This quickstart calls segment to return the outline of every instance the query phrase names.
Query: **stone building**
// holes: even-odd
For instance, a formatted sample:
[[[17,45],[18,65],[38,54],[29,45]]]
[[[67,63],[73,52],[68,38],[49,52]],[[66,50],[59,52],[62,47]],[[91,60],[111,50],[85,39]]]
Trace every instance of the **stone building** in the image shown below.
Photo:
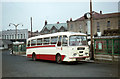
[[[16,30],[9,29],[11,30],[3,30],[2,33],[2,39],[5,40],[12,40],[10,41],[15,42],[16,40]],[[26,42],[26,41],[28,38],[28,29],[17,29],[17,41],[24,42]]]
[[[40,32],[40,34],[47,34],[59,32],[63,32],[67,31],[67,23],[60,23],[58,22],[54,24],[47,24],[47,21],[45,21],[45,24],[43,28]]]
[[[102,11],[99,12],[101,13],[94,12],[93,10],[93,29],[92,27],[93,31],[93,34],[96,35],[97,35],[97,32],[101,32],[102,35],[104,35],[104,30],[105,30],[120,29],[120,13],[116,13],[102,14]],[[85,19],[84,16],[81,17],[75,20],[71,20],[73,19],[71,17],[70,21],[67,21],[68,31],[79,32],[88,33],[88,30],[91,28],[87,26],[90,26],[90,20],[89,19]]]
[[[37,29],[36,31],[32,32],[32,36],[31,35],[31,31],[28,31],[28,38],[36,36],[40,35],[40,33]]]

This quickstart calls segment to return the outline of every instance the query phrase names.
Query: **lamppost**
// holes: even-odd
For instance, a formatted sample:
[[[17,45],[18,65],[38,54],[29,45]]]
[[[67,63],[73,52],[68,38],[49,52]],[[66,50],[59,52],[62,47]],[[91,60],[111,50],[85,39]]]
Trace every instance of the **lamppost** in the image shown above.
[[[94,60],[94,56],[93,47],[93,27],[92,29],[93,23],[93,18],[92,13],[93,15],[92,10],[92,0],[90,0],[90,13],[87,13],[84,15],[85,19],[90,19],[90,27],[91,35],[90,33],[91,39],[91,44],[90,48],[92,57],[90,58],[93,60]]]
[[[93,22],[92,9],[92,0],[90,0],[90,17],[91,15],[90,19],[91,31],[91,50],[92,58],[90,59],[94,60],[94,56],[93,47],[93,30],[92,25],[93,27]]]
[[[9,26],[14,25],[16,30],[15,40],[17,41],[17,27],[20,25],[24,26],[22,25],[24,24],[16,24],[10,23]]]

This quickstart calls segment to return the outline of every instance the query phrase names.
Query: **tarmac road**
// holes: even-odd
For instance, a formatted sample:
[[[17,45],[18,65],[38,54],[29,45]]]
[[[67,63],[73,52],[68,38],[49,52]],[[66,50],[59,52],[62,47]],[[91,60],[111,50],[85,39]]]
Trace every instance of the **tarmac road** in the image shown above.
[[[27,58],[24,56],[18,56],[10,55],[10,52],[8,51],[3,51],[2,54],[2,76],[5,77],[117,77],[118,75],[118,69],[117,67],[119,66],[112,64],[100,64],[94,63],[80,62],[77,64],[73,64],[69,63],[71,64],[66,63],[58,64],[55,62],[39,60],[37,61],[32,61],[32,60]]]

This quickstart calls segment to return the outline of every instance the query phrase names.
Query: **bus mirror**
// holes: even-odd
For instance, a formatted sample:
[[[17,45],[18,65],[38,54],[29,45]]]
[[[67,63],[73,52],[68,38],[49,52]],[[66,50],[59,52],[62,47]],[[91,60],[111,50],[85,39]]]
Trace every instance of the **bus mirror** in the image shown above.
[[[61,46],[61,42],[58,42],[57,46]]]
[[[68,40],[68,38],[64,38],[67,40]]]

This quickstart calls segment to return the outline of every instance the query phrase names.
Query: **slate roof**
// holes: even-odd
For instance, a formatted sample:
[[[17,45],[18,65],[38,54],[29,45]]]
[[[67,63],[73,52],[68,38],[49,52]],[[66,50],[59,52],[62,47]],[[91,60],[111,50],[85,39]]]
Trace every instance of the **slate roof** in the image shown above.
[[[96,19],[108,18],[112,17],[116,17],[120,16],[120,12],[114,13],[105,14],[101,14],[96,12],[93,12],[93,18]],[[81,17],[75,20],[76,21],[81,21],[85,20],[84,16]]]
[[[46,28],[49,30],[51,30],[53,26],[57,27],[55,28],[59,30],[62,26],[66,29],[67,29],[67,23],[60,23],[58,24],[48,24],[44,26],[42,30],[44,30]]]

